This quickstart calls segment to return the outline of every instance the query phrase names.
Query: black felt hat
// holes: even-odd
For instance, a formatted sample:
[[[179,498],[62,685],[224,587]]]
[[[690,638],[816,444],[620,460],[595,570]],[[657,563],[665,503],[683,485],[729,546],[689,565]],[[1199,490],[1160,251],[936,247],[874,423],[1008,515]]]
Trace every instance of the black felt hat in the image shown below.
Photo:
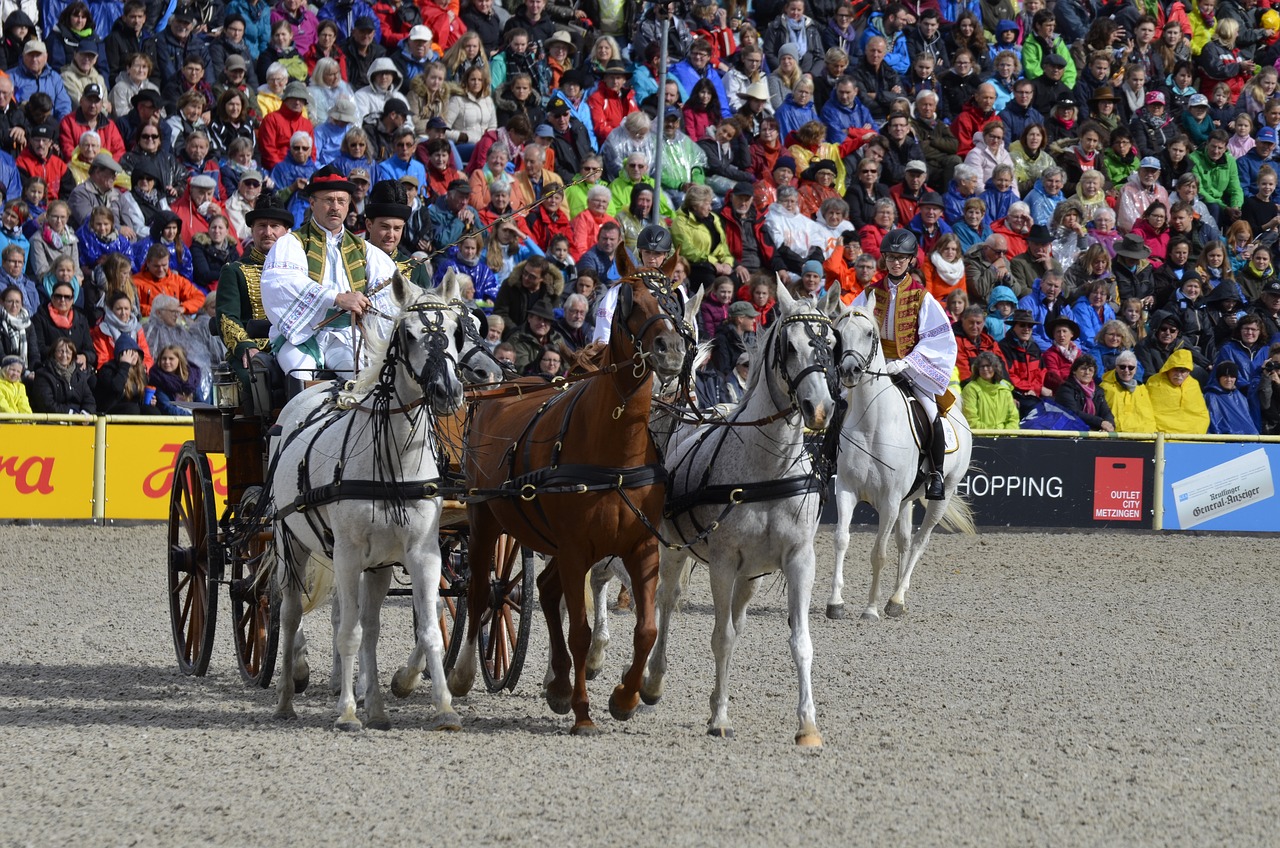
[[[245,223],[251,227],[257,220],[268,220],[278,222],[291,229],[295,226],[294,215],[286,207],[275,200],[274,193],[264,192],[258,199],[253,210],[245,214]]]
[[[370,190],[365,207],[365,216],[368,221],[377,218],[395,218],[407,221],[413,212],[408,202],[405,186],[396,180],[383,180],[374,184]]]

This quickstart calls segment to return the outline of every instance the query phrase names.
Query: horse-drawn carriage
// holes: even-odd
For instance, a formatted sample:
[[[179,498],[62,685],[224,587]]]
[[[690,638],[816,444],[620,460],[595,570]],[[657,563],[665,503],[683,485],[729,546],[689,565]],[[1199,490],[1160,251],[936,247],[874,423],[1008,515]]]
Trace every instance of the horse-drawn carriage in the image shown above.
[[[279,646],[279,603],[270,575],[275,566],[272,511],[260,508],[270,473],[269,439],[280,410],[266,389],[265,374],[252,374],[247,390],[228,367],[216,370],[212,405],[192,405],[193,436],[179,451],[173,473],[168,524],[168,590],[171,625],[178,666],[184,674],[202,676],[207,672],[214,643],[220,595],[225,587],[230,599],[236,662],[244,681],[265,688],[271,684]],[[482,673],[489,692],[513,689],[522,673],[533,613],[525,608],[525,600],[534,598],[534,561],[532,553],[504,535],[498,541],[489,589],[490,602],[482,618]],[[438,621],[444,642],[446,669],[456,661],[467,616],[469,533],[465,506],[454,497],[445,499],[440,521],[439,544],[442,561]],[[446,490],[460,491],[462,437],[466,409],[435,420],[443,455],[440,459]],[[389,594],[404,596],[412,594],[403,566],[398,566],[396,584]],[[225,465],[225,493],[213,473],[219,455]],[[474,381],[490,380],[494,374],[472,363]]]

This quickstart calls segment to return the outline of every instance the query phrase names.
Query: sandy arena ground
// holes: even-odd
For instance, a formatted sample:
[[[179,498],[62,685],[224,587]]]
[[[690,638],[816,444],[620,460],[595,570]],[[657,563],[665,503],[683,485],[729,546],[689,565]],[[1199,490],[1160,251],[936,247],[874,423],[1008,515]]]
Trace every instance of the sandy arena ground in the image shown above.
[[[349,845],[372,837],[378,844],[787,845],[1274,845],[1280,838],[1280,696],[1276,659],[1280,622],[1274,539],[1105,534],[987,534],[974,539],[940,536],[915,578],[907,619],[869,624],[823,618],[832,547],[825,530],[819,541],[819,590],[813,599],[814,683],[825,749],[795,749],[795,686],[780,583],[766,580],[753,604],[732,677],[736,740],[711,740],[704,733],[712,682],[710,597],[704,574],[695,575],[690,603],[676,624],[665,699],[624,725],[609,718],[605,701],[629,652],[631,615],[615,614],[609,668],[590,688],[601,737],[576,739],[539,698],[546,628],[536,620],[529,664],[514,695],[474,694],[458,702],[462,734],[428,734],[426,696],[391,702],[393,731],[345,735],[332,732],[333,704],[319,670],[292,726],[271,721],[274,692],[246,689],[234,668],[225,594],[217,649],[208,678],[185,678],[176,671],[166,609],[163,528],[0,528],[4,551],[0,675],[0,846]],[[387,611],[382,652],[384,683],[408,652],[408,600],[399,600]],[[871,536],[855,533],[844,597],[860,608]],[[328,644],[328,613],[308,619],[316,644]]]

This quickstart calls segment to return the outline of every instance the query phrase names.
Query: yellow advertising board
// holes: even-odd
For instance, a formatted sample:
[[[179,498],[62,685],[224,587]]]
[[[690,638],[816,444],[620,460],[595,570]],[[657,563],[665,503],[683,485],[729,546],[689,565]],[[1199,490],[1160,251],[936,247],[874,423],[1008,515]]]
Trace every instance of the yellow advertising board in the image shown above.
[[[16,518],[47,519],[90,519],[93,513],[94,426],[8,423],[0,425],[0,516]]]
[[[167,520],[171,485],[177,456],[184,442],[192,438],[192,425],[144,425],[108,423],[106,431],[106,494],[105,515],[106,519],[148,519]],[[208,454],[213,478],[215,513],[220,515],[226,497],[225,460],[221,454]]]

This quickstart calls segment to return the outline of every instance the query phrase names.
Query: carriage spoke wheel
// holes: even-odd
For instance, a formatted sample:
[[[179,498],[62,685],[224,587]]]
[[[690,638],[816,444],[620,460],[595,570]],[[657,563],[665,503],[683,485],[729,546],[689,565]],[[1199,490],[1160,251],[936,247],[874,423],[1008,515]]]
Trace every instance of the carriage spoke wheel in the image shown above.
[[[445,672],[451,671],[456,663],[464,639],[467,611],[467,598],[469,581],[468,560],[468,539],[466,527],[443,530],[440,535],[441,557],[442,561],[439,594],[438,622],[444,642],[443,661]]]
[[[168,588],[171,625],[178,665],[183,674],[203,676],[207,672],[216,626],[220,551],[216,537],[217,530],[212,480],[207,459],[197,450],[192,442],[186,442],[177,457],[171,489],[168,528]]]
[[[513,690],[523,669],[535,604],[534,573],[534,559],[531,551],[522,547],[511,537],[502,534],[498,539],[495,551],[489,603],[481,623],[481,668],[488,691]]]
[[[251,487],[245,492],[237,509],[234,546],[231,550],[231,579],[230,592],[237,660],[242,678],[248,683],[264,688],[269,687],[274,672],[279,640],[279,596],[272,579],[271,538],[270,525],[259,522],[254,518],[262,492],[260,487]]]

